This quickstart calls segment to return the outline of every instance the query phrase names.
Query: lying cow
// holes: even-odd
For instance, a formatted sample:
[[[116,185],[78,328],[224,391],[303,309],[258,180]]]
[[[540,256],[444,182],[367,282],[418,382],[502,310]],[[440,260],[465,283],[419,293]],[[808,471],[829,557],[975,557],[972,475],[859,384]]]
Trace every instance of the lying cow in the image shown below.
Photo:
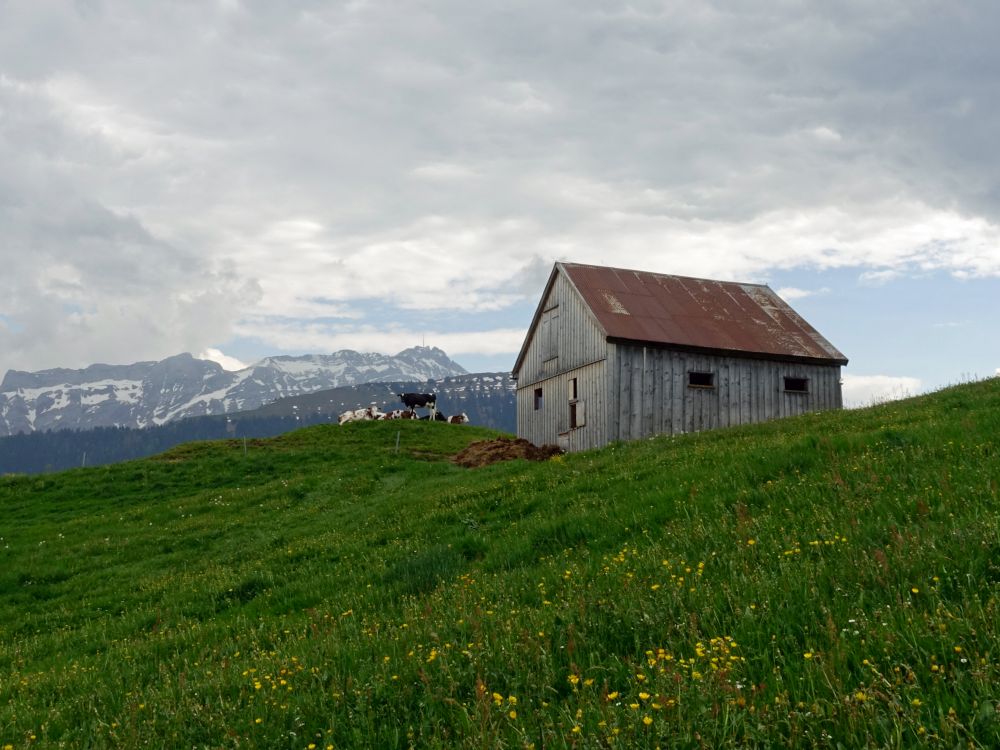
[[[339,417],[339,424],[342,425],[348,422],[385,419],[386,415],[378,409],[377,405],[374,403],[363,409],[358,409],[342,413]]]
[[[466,424],[469,422],[469,418],[467,414],[463,412],[462,414],[451,416],[447,421],[451,424]]]
[[[383,418],[387,420],[396,420],[401,419],[405,420],[414,419],[418,419],[418,418],[414,411],[410,409],[396,409],[384,415]]]
[[[338,421],[340,425],[353,421],[360,421],[366,418],[366,409],[358,409],[356,410],[349,410],[339,415]]]

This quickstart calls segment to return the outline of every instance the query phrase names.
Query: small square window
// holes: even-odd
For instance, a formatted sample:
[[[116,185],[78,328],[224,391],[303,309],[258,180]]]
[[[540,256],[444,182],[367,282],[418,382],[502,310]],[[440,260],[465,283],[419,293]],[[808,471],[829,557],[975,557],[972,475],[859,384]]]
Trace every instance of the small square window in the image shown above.
[[[543,405],[543,393],[542,388],[535,388],[534,391],[534,410],[541,410]]]
[[[689,371],[688,376],[688,387],[705,388],[714,388],[714,373],[710,372]]]
[[[784,379],[784,390],[787,392],[808,393],[808,379],[804,378],[785,376]]]

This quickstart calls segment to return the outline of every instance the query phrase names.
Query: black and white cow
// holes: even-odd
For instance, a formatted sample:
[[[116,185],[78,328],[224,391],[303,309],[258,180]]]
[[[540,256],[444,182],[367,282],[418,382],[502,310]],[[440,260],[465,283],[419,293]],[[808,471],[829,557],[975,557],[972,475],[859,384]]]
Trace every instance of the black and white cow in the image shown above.
[[[436,415],[436,394],[418,393],[403,393],[397,394],[404,405],[413,413],[416,408],[425,407],[429,409],[431,418]]]
[[[433,408],[436,404],[436,394],[407,393],[397,394],[404,405],[411,409],[421,407],[428,407]]]

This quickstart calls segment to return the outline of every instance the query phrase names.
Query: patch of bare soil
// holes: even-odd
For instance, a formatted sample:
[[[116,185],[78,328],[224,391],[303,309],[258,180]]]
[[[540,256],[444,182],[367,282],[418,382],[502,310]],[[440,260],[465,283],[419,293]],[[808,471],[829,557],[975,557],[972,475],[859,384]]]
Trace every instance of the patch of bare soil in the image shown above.
[[[465,467],[472,468],[507,460],[522,459],[534,461],[543,461],[563,453],[562,449],[555,445],[537,446],[522,438],[506,438],[502,437],[493,440],[479,441],[473,443],[452,458],[452,462]]]

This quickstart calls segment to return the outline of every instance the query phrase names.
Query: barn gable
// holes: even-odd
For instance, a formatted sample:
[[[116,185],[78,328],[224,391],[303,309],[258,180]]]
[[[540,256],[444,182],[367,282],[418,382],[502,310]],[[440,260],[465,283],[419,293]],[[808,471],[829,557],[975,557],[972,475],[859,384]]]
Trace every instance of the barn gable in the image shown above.
[[[842,406],[839,369],[848,360],[768,287],[567,263],[555,264],[514,367],[518,391],[518,435],[538,444],[556,442],[571,450],[599,447],[613,440],[630,440],[661,433],[677,433],[752,422]]]
[[[558,263],[552,272],[513,370],[520,385],[527,385],[551,377],[557,373],[604,359],[606,355],[606,333],[599,325],[596,318]]]
[[[571,450],[598,447],[606,442],[605,406],[607,383],[605,363],[608,354],[606,336],[592,312],[558,264],[551,273],[513,371],[517,384],[518,434],[537,444],[560,443]]]

